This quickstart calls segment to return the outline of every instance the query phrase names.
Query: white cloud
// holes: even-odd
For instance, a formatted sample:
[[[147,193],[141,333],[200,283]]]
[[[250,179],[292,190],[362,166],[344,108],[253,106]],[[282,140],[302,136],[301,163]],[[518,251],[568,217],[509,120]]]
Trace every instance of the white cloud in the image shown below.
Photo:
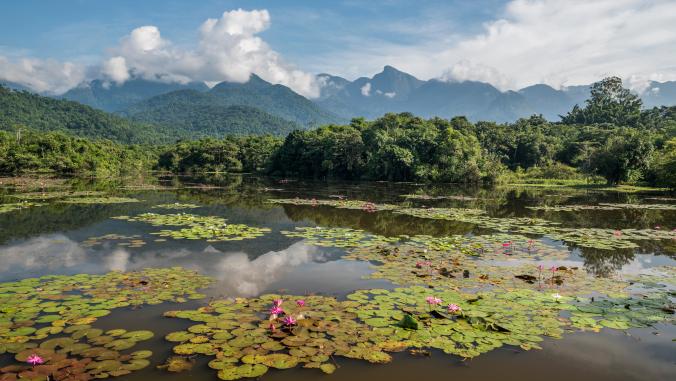
[[[389,98],[394,98],[396,96],[396,92],[385,92],[383,95]]]
[[[51,59],[45,60],[30,58],[11,59],[4,56],[0,56],[0,80],[17,83],[25,86],[37,92],[43,92],[53,94],[59,94],[64,92],[82,82],[86,77],[86,69],[84,65],[68,62],[59,62]]]
[[[149,25],[136,28],[123,38],[117,46],[108,49],[109,57],[100,64],[90,68],[68,62],[62,63],[52,60],[25,59],[13,61],[0,56],[0,79],[21,83],[39,92],[62,93],[89,78],[84,74],[89,71],[119,84],[134,76],[152,80],[185,83],[192,81],[201,81],[212,84],[223,81],[244,83],[253,73],[272,83],[285,85],[303,95],[311,98],[319,96],[319,84],[314,75],[302,71],[289,64],[258,35],[270,26],[270,16],[267,10],[257,10],[247,11],[239,9],[225,12],[217,19],[208,19],[200,26],[198,40],[194,46],[179,46],[163,38],[158,27]]]
[[[378,38],[377,34],[355,37],[345,41],[337,51],[310,59],[305,63],[317,69],[348,77],[361,76],[378,71],[383,66],[389,64],[423,79],[439,77],[461,79],[486,80],[502,89],[517,89],[536,83],[546,83],[556,87],[591,83],[609,75],[616,75],[626,79],[633,75],[666,81],[676,79],[676,29],[673,16],[676,12],[676,2],[672,0],[511,0],[493,19],[485,23],[479,32],[464,33],[462,26],[429,17],[423,31],[399,26],[396,19],[388,26],[379,26],[408,37],[401,42],[391,39]]]
[[[673,78],[676,74],[676,52],[673,48],[676,44],[676,29],[673,22],[673,16],[676,12],[676,2],[665,0],[647,2],[639,0],[598,0],[594,1],[578,0],[563,1],[553,0],[513,0],[506,7],[504,17],[486,24],[484,32],[463,40],[437,55],[439,59],[430,61],[453,63],[469,57],[479,70],[468,70],[465,75],[485,78],[498,86],[516,88],[535,83],[542,82],[557,86],[576,83],[590,83],[608,75],[617,75],[627,79],[630,75],[651,76],[659,72],[666,73]],[[498,68],[493,70],[480,68]]]
[[[301,94],[310,97],[317,97],[319,93],[319,85],[314,76],[295,68],[284,61],[279,54],[257,35],[270,26],[270,16],[267,10],[259,10],[247,11],[239,9],[223,13],[220,19],[208,19],[200,26],[198,44],[193,48],[179,47],[162,37],[159,29],[154,26],[145,26],[134,29],[129,36],[123,38],[119,45],[111,50],[114,57],[107,61],[108,67],[115,65],[115,70],[108,70],[107,74],[111,79],[124,78],[125,68],[128,74],[148,79],[178,82],[201,81],[211,83],[223,81],[238,82],[247,82],[251,74],[256,74],[269,82],[286,85]]]
[[[499,88],[504,89],[512,87],[512,83],[508,77],[494,68],[482,64],[478,64],[467,60],[461,60],[453,65],[443,73],[439,79],[450,82],[455,81],[459,82],[464,81],[478,81],[490,83]]]
[[[124,57],[117,56],[112,58],[111,58],[103,63],[101,71],[103,75],[120,84],[126,81],[130,78],[130,74],[128,69],[126,65],[126,61]]]
[[[372,83],[368,82],[366,84],[362,86],[360,90],[362,95],[367,97],[370,96],[371,88],[371,84]]]

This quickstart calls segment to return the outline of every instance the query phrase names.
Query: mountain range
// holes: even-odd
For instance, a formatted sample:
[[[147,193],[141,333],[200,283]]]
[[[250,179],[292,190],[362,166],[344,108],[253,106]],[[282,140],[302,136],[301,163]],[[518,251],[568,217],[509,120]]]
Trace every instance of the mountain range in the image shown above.
[[[552,121],[556,121],[576,104],[582,105],[589,95],[590,85],[571,86],[559,89],[543,84],[532,85],[516,91],[501,91],[489,83],[474,81],[445,81],[438,79],[420,80],[391,66],[385,66],[382,71],[371,77],[361,77],[352,81],[328,74],[321,74],[316,77],[321,85],[320,97],[312,100],[305,98],[283,85],[274,85],[253,74],[247,83],[222,82],[210,89],[202,83],[168,84],[140,79],[136,79],[117,85],[96,80],[68,91],[62,97],[138,120],[155,123],[190,123],[198,109],[205,120],[216,121],[225,114],[221,108],[236,106],[246,106],[295,124],[302,129],[329,123],[343,123],[354,117],[376,118],[388,112],[410,112],[420,116],[449,118],[463,115],[474,121],[485,120],[500,122],[511,122],[519,118],[539,114]],[[641,96],[646,107],[676,104],[676,82],[651,82]],[[171,108],[186,111],[182,113],[170,112]]]

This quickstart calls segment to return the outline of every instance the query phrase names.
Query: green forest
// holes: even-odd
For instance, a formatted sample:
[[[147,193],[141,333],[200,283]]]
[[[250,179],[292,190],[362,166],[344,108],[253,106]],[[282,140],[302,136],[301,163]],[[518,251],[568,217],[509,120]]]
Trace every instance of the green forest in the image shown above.
[[[2,89],[2,107],[9,114],[0,121],[0,172],[13,175],[30,172],[49,172],[68,175],[84,174],[113,175],[134,171],[155,170],[183,173],[214,172],[255,172],[288,177],[439,182],[489,183],[519,179],[602,179],[609,184],[627,183],[676,188],[676,107],[643,109],[641,100],[622,85],[620,78],[610,77],[592,85],[590,98],[585,105],[576,106],[557,122],[551,122],[538,115],[504,124],[485,122],[470,123],[465,117],[424,119],[408,113],[388,114],[371,122],[359,117],[344,125],[327,125],[311,130],[294,130],[283,138],[266,135],[244,135],[188,140],[181,133],[153,139],[167,130],[152,125],[133,122],[71,102],[65,108],[38,104],[42,97]],[[149,145],[150,141],[166,143]]]

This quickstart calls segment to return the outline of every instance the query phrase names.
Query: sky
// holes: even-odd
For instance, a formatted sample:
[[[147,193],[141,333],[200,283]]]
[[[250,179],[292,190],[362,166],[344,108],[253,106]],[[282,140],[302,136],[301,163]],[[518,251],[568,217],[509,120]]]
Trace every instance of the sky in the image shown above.
[[[310,98],[318,96],[322,84],[315,74],[326,73],[352,79],[377,73],[387,64],[423,79],[435,78],[450,81],[475,80],[488,82],[502,90],[517,89],[537,83],[545,83],[557,88],[578,84],[587,84],[609,75],[619,75],[638,93],[652,80],[663,81],[676,79],[676,0],[367,0],[288,0],[208,0],[204,1],[158,0],[133,1],[129,0],[22,0],[4,3],[0,15],[0,80],[19,83],[39,92],[58,94],[91,79],[103,79],[113,87],[135,77],[171,82],[203,81],[212,84],[222,81],[245,82],[252,72],[271,82],[283,84]]]

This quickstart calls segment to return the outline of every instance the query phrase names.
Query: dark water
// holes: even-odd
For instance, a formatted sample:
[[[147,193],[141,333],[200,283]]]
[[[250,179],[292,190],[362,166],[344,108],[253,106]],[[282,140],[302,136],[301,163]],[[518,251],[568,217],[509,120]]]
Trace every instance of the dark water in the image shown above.
[[[387,212],[370,213],[335,208],[268,204],[266,199],[295,197],[325,199],[338,195],[351,199],[385,203],[486,209],[493,217],[539,216],[572,227],[632,228],[676,228],[676,211],[650,210],[590,211],[547,213],[530,210],[524,207],[538,205],[616,203],[676,203],[676,200],[653,200],[668,195],[557,188],[527,188],[469,189],[451,185],[431,186],[416,184],[321,182],[305,181],[282,183],[266,178],[238,176],[206,179],[180,178],[148,179],[144,182],[163,187],[158,190],[140,190],[123,181],[69,181],[69,185],[78,190],[104,190],[116,195],[141,199],[142,203],[95,205],[70,205],[55,203],[0,215],[0,282],[52,274],[106,273],[113,270],[128,271],[150,267],[180,266],[198,271],[217,280],[215,286],[204,292],[211,296],[252,296],[281,290],[296,294],[316,293],[341,297],[357,289],[394,287],[388,281],[363,279],[371,270],[369,263],[341,259],[343,250],[305,245],[300,238],[286,238],[278,232],[301,226],[348,227],[386,236],[424,234],[437,236],[490,233],[470,224],[408,217]],[[604,330],[600,333],[570,333],[558,340],[545,340],[542,350],[525,351],[514,348],[502,348],[466,361],[437,352],[424,359],[400,352],[389,365],[377,365],[337,358],[340,368],[331,376],[315,370],[297,369],[267,372],[265,380],[306,380],[322,378],[337,380],[411,380],[421,376],[432,379],[499,380],[676,380],[676,329],[671,325],[660,327],[660,335],[655,335],[652,329],[634,329],[627,332]],[[176,211],[150,209],[153,205],[174,202],[200,204],[201,208],[184,211],[188,213],[225,217],[230,222],[271,228],[272,232],[256,239],[232,242],[208,243],[204,241],[170,240],[158,244],[150,234],[158,229],[147,224],[110,219],[115,216],[136,214],[150,211],[172,213]],[[171,355],[171,345],[161,339],[166,333],[187,328],[192,322],[161,317],[163,311],[179,308],[185,309],[204,305],[206,301],[193,301],[188,304],[151,306],[136,310],[117,310],[94,324],[102,328],[152,329],[156,337],[142,344],[153,351],[153,366],[119,379],[140,380],[217,380],[216,372],[206,367],[207,359],[203,357],[189,373],[172,374],[153,369]],[[642,241],[638,249],[598,250],[568,246],[571,256],[565,263],[575,263],[600,276],[636,271],[655,266],[676,266],[676,241]],[[141,236],[148,243],[140,248],[121,247],[112,242],[92,248],[81,245],[86,239],[111,233]],[[464,195],[478,198],[472,201],[442,200],[407,201],[400,196],[417,192],[432,195]],[[9,196],[14,190],[8,187],[0,191],[0,202],[13,202]]]

